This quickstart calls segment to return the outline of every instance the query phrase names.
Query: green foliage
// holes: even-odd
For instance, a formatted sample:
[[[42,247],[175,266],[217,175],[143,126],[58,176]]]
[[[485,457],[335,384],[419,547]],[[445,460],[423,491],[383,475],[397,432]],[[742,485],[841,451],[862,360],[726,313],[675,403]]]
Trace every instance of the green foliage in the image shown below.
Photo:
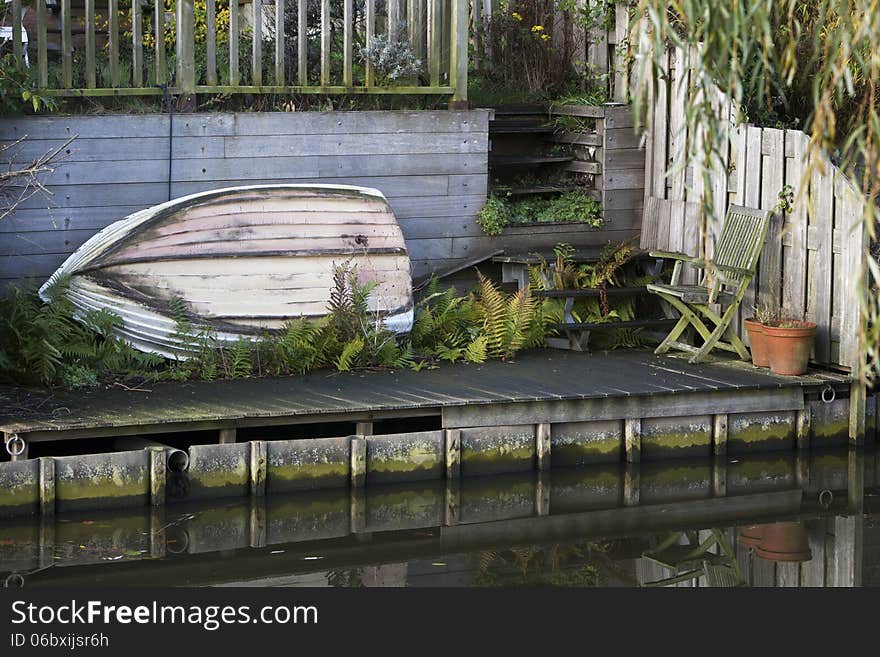
[[[477,215],[477,223],[488,235],[498,235],[510,224],[575,222],[586,224],[593,227],[603,226],[602,205],[590,194],[578,189],[570,191],[549,199],[535,196],[512,200],[494,195],[490,195],[486,203]]]
[[[28,112],[53,111],[57,109],[57,102],[55,98],[42,94],[39,89],[33,68],[26,68],[17,64],[14,54],[8,52],[0,60],[0,115],[17,114]]]
[[[485,339],[487,356],[509,359],[518,351],[529,346],[535,346],[535,336],[534,325],[541,320],[535,311],[535,300],[531,294],[531,287],[527,286],[511,295],[505,295],[487,278],[478,272],[479,285],[476,306],[482,321],[482,335]],[[481,346],[474,349],[479,353]]]
[[[12,288],[8,297],[0,302],[0,379],[24,384],[63,385],[76,388],[93,387],[101,379],[110,376],[151,376],[162,362],[161,358],[136,351],[114,336],[112,329],[121,320],[107,311],[91,312],[81,317],[81,321],[74,320],[75,308],[65,295],[68,282],[62,279],[50,291],[52,303],[43,304],[33,289]]]

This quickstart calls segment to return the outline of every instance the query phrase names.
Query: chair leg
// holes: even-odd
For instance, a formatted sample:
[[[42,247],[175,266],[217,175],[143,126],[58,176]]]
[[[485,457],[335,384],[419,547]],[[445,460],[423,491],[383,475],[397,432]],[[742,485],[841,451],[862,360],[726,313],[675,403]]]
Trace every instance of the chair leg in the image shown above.
[[[685,316],[683,314],[677,323],[666,337],[655,350],[654,354],[661,354],[665,353],[670,349],[672,345],[690,324],[689,319]]]
[[[721,317],[706,307],[700,309],[716,326],[710,335],[706,337],[703,345],[688,362],[697,363],[703,362],[711,351],[717,344],[731,329],[730,323],[738,305],[738,304],[729,307]],[[749,353],[742,342],[740,338],[731,332],[730,343],[742,360],[749,360]]]

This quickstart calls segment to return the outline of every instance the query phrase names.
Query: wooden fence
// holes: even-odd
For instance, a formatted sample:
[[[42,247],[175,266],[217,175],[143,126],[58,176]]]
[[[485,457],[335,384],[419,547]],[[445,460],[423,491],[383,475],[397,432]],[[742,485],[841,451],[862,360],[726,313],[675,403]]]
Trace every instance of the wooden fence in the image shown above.
[[[12,49],[19,65],[37,65],[39,86],[55,95],[77,96],[160,95],[164,88],[172,94],[211,93],[446,94],[459,103],[467,98],[468,0],[364,0],[363,4],[348,0],[177,0],[171,13],[162,0],[125,0],[59,0],[57,14],[50,13],[44,0],[11,0],[4,24],[12,26]],[[376,59],[359,57],[360,48],[381,42],[383,38],[404,43],[421,65],[419,73],[393,79],[394,60],[385,66]],[[28,58],[28,45],[37,54]]]
[[[858,340],[860,309],[857,286],[864,273],[865,233],[862,222],[864,212],[857,189],[826,155],[810,156],[807,152],[809,138],[804,132],[738,124],[732,103],[719,93],[714,101],[720,114],[729,118],[722,160],[709,165],[713,204],[712,217],[706,217],[706,231],[699,228],[704,179],[693,167],[682,167],[687,141],[702,136],[688,134],[684,112],[689,80],[689,68],[685,53],[680,50],[668,53],[668,77],[653,90],[646,157],[645,212],[641,242],[642,248],[678,251],[694,256],[711,256],[713,243],[729,203],[770,210],[778,207],[780,192],[789,185],[796,199],[790,212],[774,214],[755,278],[734,325],[743,336],[742,319],[751,316],[755,305],[781,311],[784,315],[816,322],[818,327],[813,360],[818,364],[858,371],[862,358]],[[808,181],[803,178],[809,164],[816,164]],[[689,272],[690,281],[696,281],[696,272]]]
[[[566,60],[571,61],[580,73],[596,87],[604,87],[607,92],[607,99],[616,102],[628,102],[628,88],[627,43],[631,3],[606,0],[579,0],[573,5],[580,9],[575,11],[562,10],[557,3],[549,2],[546,16],[542,20],[548,24],[546,28],[552,36],[553,47],[561,50]],[[469,0],[474,65],[480,67],[491,60],[491,35],[493,28],[493,17],[498,12],[510,13],[516,11],[519,6],[527,4],[526,0],[510,0],[503,2],[496,0]],[[585,29],[584,22],[578,16],[581,11],[586,12],[588,7],[595,19],[595,26]]]

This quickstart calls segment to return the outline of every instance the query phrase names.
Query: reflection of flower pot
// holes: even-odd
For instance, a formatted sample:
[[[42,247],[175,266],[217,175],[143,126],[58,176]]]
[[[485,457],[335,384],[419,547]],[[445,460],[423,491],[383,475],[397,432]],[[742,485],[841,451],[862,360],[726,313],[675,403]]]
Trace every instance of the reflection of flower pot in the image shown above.
[[[752,361],[755,366],[762,367],[769,367],[769,362],[763,325],[755,319],[745,319],[744,324],[748,333]]]
[[[772,373],[783,375],[799,375],[805,373],[813,345],[816,329],[816,324],[811,322],[793,322],[786,326],[764,326],[764,338]]]
[[[806,532],[800,522],[778,522],[764,525],[763,534],[760,544],[756,547],[756,555],[764,560],[787,562],[800,562],[809,561],[812,557]]]
[[[764,525],[752,525],[743,528],[739,531],[738,542],[741,546],[749,548],[756,548],[760,543],[763,537]]]

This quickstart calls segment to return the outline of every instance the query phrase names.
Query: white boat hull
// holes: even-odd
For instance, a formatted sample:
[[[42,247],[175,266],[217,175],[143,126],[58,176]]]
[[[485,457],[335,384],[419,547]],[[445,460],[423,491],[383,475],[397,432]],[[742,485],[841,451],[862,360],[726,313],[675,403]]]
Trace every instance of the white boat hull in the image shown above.
[[[172,306],[185,308],[187,318],[197,331],[208,331],[221,343],[252,340],[299,317],[316,318],[327,314],[334,264],[352,263],[361,284],[374,284],[368,303],[371,313],[391,331],[402,334],[411,330],[413,315],[410,263],[401,231],[386,200],[378,190],[346,186],[298,185],[262,185],[222,189],[191,195],[129,215],[100,231],[69,257],[40,289],[41,298],[48,300],[48,288],[63,277],[68,277],[67,294],[80,316],[94,310],[106,309],[122,318],[117,334],[138,349],[172,358],[187,358],[190,348],[179,333]]]

